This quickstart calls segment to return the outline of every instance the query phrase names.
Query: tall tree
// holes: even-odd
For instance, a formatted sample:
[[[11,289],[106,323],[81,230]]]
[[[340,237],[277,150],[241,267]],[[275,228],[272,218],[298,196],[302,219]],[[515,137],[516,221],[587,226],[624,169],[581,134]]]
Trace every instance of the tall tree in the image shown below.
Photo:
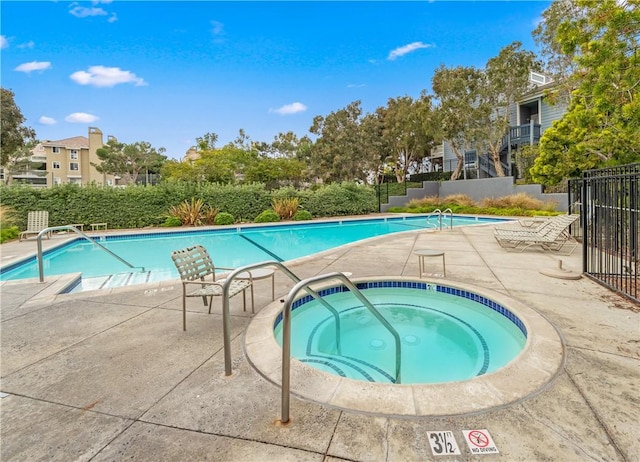
[[[478,110],[484,109],[483,113],[485,118],[479,129],[479,135],[492,159],[498,176],[506,176],[500,157],[503,139],[509,128],[510,122],[510,110],[524,93],[531,88],[529,79],[530,71],[539,71],[541,67],[536,58],[534,53],[522,49],[522,44],[517,41],[501,49],[498,56],[489,59],[485,68],[485,84],[482,97],[478,102]]]
[[[542,14],[542,19],[532,33],[535,41],[540,48],[540,54],[545,66],[545,72],[549,75],[558,83],[562,85],[567,85],[565,88],[570,90],[569,79],[574,75],[576,68],[576,64],[574,61],[574,53],[568,53],[562,50],[562,44],[557,41],[556,37],[560,29],[567,20],[577,20],[585,15],[586,11],[578,5],[575,0],[556,0]]]
[[[416,164],[429,154],[433,144],[433,133],[429,128],[429,124],[424,122],[430,118],[431,106],[430,97],[423,93],[415,102],[411,97],[407,96],[389,99],[386,107],[380,110],[383,120],[383,136],[385,140],[385,145],[389,150],[390,159],[393,163],[395,176],[399,184],[404,182],[411,166]]]
[[[198,151],[202,151],[211,150],[215,149],[215,146],[218,140],[218,135],[215,133],[209,132],[200,137],[196,137],[196,147]]]
[[[0,136],[0,167],[10,170],[13,164],[19,162],[30,155],[28,148],[34,144],[36,135],[33,129],[22,125],[26,120],[16,103],[14,98],[15,94],[10,90],[0,88],[1,117],[0,122],[1,131]]]
[[[330,114],[326,117],[316,116],[310,129],[311,133],[318,135],[312,154],[312,163],[314,171],[318,177],[327,182],[348,181],[360,180],[366,183],[372,171],[372,163],[377,164],[378,160],[366,157],[368,152],[365,148],[366,140],[362,140],[364,133],[360,127],[363,117],[360,100],[351,103],[344,108]]]
[[[464,150],[468,147],[475,145],[479,138],[478,129],[486,114],[486,107],[477,103],[481,100],[485,79],[483,71],[476,68],[459,66],[450,69],[442,65],[434,72],[432,80],[432,87],[438,102],[436,118],[439,122],[441,139],[449,144],[457,159],[457,164],[451,176],[451,181],[459,178],[464,166]]]
[[[155,170],[159,169],[162,164],[167,158],[163,155],[165,149],[160,147],[157,151],[149,142],[143,141],[130,144],[118,142],[117,139],[112,137],[108,141],[106,145],[101,148],[97,149],[96,153],[101,162],[92,164],[98,172],[121,176],[126,183],[135,184],[139,173],[147,168]]]
[[[557,27],[554,39],[560,50],[575,61],[577,78],[573,80],[575,86],[567,112],[564,117],[544,133],[540,145],[540,154],[531,170],[534,180],[549,183],[558,182],[559,168],[563,168],[563,175],[575,174],[574,165],[590,168],[608,165],[640,161],[640,7],[640,0],[602,0],[597,2],[586,0],[571,0],[582,13],[578,16],[564,18]]]

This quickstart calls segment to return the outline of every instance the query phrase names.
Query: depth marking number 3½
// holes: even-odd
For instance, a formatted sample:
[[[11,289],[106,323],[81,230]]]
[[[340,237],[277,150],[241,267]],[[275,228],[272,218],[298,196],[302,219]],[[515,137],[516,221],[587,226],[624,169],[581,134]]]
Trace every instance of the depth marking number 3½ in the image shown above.
[[[432,432],[429,437],[434,440],[432,445],[434,453],[441,454],[452,454],[456,453],[456,445],[452,444],[450,439],[454,438],[452,432]]]

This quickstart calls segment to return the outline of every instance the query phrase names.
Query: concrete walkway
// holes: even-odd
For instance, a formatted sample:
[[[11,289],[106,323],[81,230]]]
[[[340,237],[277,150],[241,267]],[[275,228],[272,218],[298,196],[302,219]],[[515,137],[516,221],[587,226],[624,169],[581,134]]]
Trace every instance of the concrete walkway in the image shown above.
[[[640,315],[638,305],[586,278],[568,281],[544,276],[539,271],[556,268],[561,258],[565,269],[581,272],[580,251],[569,257],[533,250],[522,253],[506,252],[492,239],[492,226],[476,226],[437,232],[410,232],[369,240],[287,264],[301,279],[333,271],[352,271],[353,277],[418,275],[418,260],[413,252],[424,247],[446,251],[447,279],[501,292],[540,312],[559,332],[565,344],[565,361],[558,374],[541,389],[515,403],[478,413],[443,417],[400,418],[351,412],[292,397],[290,425],[280,425],[280,389],[264,379],[246,362],[243,346],[244,332],[252,317],[243,311],[241,296],[231,299],[233,376],[224,377],[222,326],[219,300],[214,300],[214,314],[209,315],[198,299],[189,299],[188,331],[181,329],[181,288],[178,280],[130,288],[62,295],[51,294],[61,278],[47,278],[47,282],[5,282],[1,283],[0,419],[2,461],[193,461],[216,460],[245,461],[422,461],[426,460],[581,461],[640,461]],[[471,452],[464,430],[488,431],[499,453],[478,455]],[[435,456],[431,446],[437,442],[433,431],[455,439],[460,455]],[[1,245],[2,263],[35,250],[34,241]],[[257,306],[266,306],[271,300],[269,280],[257,282]],[[276,296],[284,296],[294,284],[278,272],[276,276]],[[514,387],[523,379],[514,375]],[[459,400],[476,399],[462,394]]]

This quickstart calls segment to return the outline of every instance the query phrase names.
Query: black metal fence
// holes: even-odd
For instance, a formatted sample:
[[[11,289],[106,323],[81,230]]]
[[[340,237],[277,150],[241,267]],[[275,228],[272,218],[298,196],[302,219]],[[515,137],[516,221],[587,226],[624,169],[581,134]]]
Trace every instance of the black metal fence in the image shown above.
[[[640,279],[637,268],[640,264],[640,191],[637,183],[640,178],[640,163],[583,172],[582,178],[569,180],[569,211],[574,213],[580,210],[583,247],[583,272],[604,285],[635,300],[640,302]]]

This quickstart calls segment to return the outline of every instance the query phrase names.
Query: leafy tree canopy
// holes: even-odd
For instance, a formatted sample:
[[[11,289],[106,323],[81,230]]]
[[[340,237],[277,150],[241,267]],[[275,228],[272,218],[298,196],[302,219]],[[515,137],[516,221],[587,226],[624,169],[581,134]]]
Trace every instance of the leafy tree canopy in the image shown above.
[[[1,129],[0,138],[0,167],[10,167],[12,164],[29,155],[28,148],[34,144],[36,134],[33,129],[22,125],[26,120],[14,100],[14,93],[10,90],[0,88],[1,115],[0,122]]]
[[[639,98],[640,78],[640,13],[640,0],[556,0],[555,4],[569,2],[576,14],[562,19],[557,18],[553,26],[553,46],[556,51],[572,58],[575,65],[575,78],[571,80],[574,86],[568,110],[564,117],[544,133],[540,145],[540,154],[531,170],[532,177],[536,181],[552,185],[585,169],[640,161],[640,102]]]
[[[119,142],[111,136],[106,145],[101,148],[97,149],[96,153],[101,162],[92,164],[98,172],[120,176],[127,183],[135,183],[140,172],[146,169],[157,171],[166,160],[166,156],[163,155],[166,149],[162,148],[157,149],[153,148],[149,142],[142,141],[129,144]]]

